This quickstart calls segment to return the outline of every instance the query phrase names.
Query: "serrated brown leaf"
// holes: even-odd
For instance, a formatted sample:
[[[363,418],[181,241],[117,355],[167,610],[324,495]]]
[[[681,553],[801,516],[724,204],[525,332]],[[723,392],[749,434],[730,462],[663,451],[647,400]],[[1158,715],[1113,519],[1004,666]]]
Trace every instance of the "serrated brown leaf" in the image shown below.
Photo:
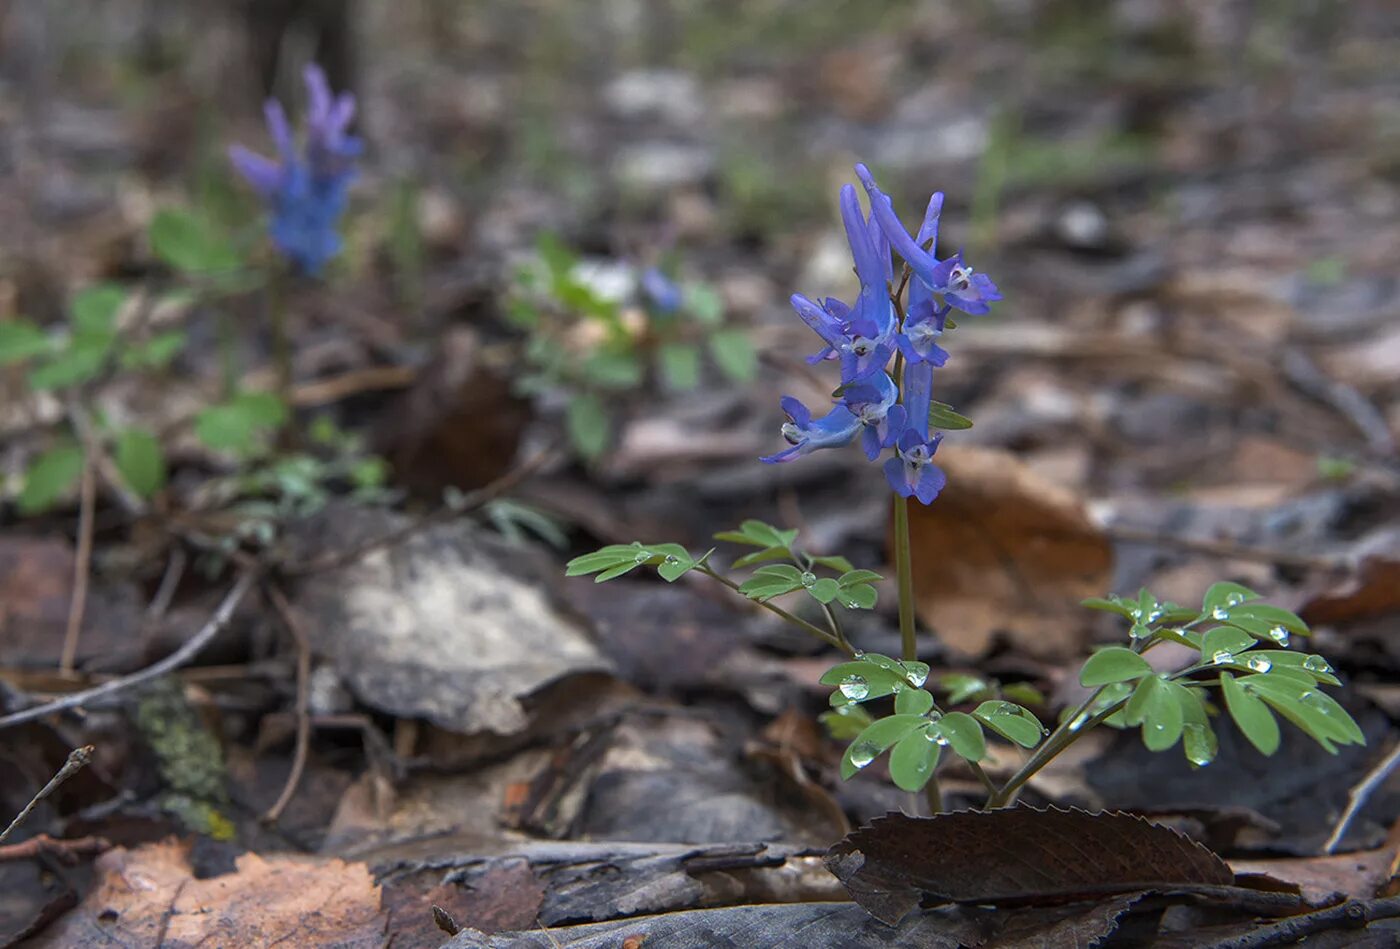
[[[1153,890],[1230,886],[1234,877],[1228,866],[1210,850],[1175,831],[1128,814],[1020,807],[993,811],[965,811],[920,819],[892,813],[850,834],[828,851],[827,865],[865,910],[888,924],[896,924],[926,896],[941,902],[989,904],[1051,904]]]

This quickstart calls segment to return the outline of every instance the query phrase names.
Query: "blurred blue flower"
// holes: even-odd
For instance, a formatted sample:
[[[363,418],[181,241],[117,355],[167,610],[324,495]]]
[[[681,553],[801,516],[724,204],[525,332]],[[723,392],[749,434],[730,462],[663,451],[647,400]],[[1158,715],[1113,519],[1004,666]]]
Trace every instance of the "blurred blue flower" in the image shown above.
[[[309,97],[304,154],[298,154],[286,114],[279,102],[269,99],[264,108],[268,127],[279,156],[274,160],[235,145],[228,150],[232,164],[270,207],[270,235],[280,251],[306,274],[319,274],[326,262],[338,253],[343,243],[336,228],[346,203],[348,187],[355,174],[354,160],[362,152],[362,141],[346,132],[355,112],[355,98],[347,93],[333,95],[322,70],[313,64],[304,71]]]
[[[683,303],[683,292],[675,282],[657,267],[649,267],[641,274],[640,283],[642,293],[658,313],[665,315],[673,314],[680,310]]]

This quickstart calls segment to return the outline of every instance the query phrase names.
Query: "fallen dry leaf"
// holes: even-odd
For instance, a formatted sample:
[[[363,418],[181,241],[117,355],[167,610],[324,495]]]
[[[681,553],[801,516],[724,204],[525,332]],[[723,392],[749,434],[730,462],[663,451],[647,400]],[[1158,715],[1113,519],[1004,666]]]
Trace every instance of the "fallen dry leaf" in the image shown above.
[[[868,912],[893,926],[927,896],[946,902],[986,904],[1060,903],[1151,890],[1230,886],[1234,878],[1230,868],[1214,853],[1178,832],[1129,814],[1020,807],[990,811],[962,811],[923,819],[892,813],[849,835],[829,850],[826,864]]]
[[[1305,902],[1315,907],[1335,904],[1348,898],[1364,900],[1376,897],[1391,877],[1397,854],[1395,847],[1383,847],[1374,850],[1347,854],[1289,859],[1255,860],[1232,860],[1231,867],[1237,874],[1263,874],[1298,886]]]
[[[1112,579],[1112,548],[1102,531],[1090,520],[1079,500],[1068,490],[1041,477],[1009,452],[961,445],[938,454],[949,483],[934,505],[910,504],[910,524],[917,611],[920,620],[934,628],[942,641],[973,658],[987,654],[998,633],[1005,633],[1019,649],[1036,658],[1059,659],[1082,653],[1091,626],[1079,600],[1107,593]]]
[[[1364,620],[1400,612],[1400,558],[1393,555],[1377,555],[1364,558],[1355,576],[1339,586],[1313,597],[1300,608],[1299,613],[1309,624],[1333,625]]]
[[[100,882],[79,906],[59,920],[30,945],[68,949],[119,945],[134,949],[206,946],[269,947],[334,945],[343,949],[378,949],[386,944],[387,915],[380,908],[380,893],[365,865],[334,859],[316,861],[292,856],[261,857],[250,852],[237,857],[235,872],[207,879],[194,879],[186,843],[169,840],[131,850],[116,848],[95,861]]]

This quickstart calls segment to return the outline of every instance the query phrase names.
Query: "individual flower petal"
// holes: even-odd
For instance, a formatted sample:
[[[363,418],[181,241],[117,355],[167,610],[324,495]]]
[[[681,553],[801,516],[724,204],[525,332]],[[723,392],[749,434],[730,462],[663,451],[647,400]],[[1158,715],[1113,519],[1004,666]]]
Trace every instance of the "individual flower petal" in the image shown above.
[[[227,152],[231,162],[242,177],[265,199],[271,197],[279,188],[282,178],[282,168],[276,161],[257,154],[239,145],[232,145]]]
[[[641,274],[640,285],[643,293],[657,311],[663,314],[673,314],[681,308],[683,301],[683,295],[679,286],[657,267],[649,267]]]
[[[881,260],[868,229],[865,216],[861,210],[855,188],[848,184],[842,187],[840,194],[840,208],[857,275],[863,288],[875,285],[884,286],[887,267]]]
[[[789,415],[789,421],[782,426],[782,434],[791,446],[775,454],[759,458],[764,463],[785,463],[822,448],[837,447],[848,444],[854,439],[861,426],[859,418],[843,405],[838,405],[820,419],[812,419],[809,411],[796,400],[785,399],[783,404]],[[794,403],[801,407],[801,413],[794,413],[790,407]]]
[[[908,418],[906,433],[916,433],[922,440],[927,440],[932,389],[933,371],[934,365],[928,361],[906,364],[903,377],[904,389],[903,404],[906,410]]]

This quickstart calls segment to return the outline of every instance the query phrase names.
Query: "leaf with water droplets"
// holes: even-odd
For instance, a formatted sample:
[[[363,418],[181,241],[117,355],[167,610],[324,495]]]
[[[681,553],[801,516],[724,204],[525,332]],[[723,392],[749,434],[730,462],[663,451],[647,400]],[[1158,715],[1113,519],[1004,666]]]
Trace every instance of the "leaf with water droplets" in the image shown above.
[[[836,581],[830,578],[823,578],[807,587],[808,593],[820,603],[828,604],[839,595],[840,589]]]
[[[1156,752],[1164,751],[1174,746],[1180,738],[1184,722],[1184,713],[1182,704],[1171,683],[1158,679],[1159,685],[1151,690],[1144,706],[1141,728],[1142,739],[1148,750]]]
[[[1236,623],[1248,620],[1258,621],[1264,628],[1263,636],[1268,636],[1268,630],[1275,626],[1281,626],[1294,634],[1305,636],[1310,635],[1310,630],[1306,623],[1293,612],[1270,604],[1254,602],[1247,602],[1230,610],[1231,619]]]
[[[1203,635],[1200,647],[1201,656],[1204,661],[1223,664],[1233,661],[1234,656],[1251,648],[1256,644],[1254,638],[1245,632],[1230,626],[1218,626],[1208,631]],[[1228,655],[1229,659],[1217,659],[1221,654]]]
[[[934,775],[942,750],[941,745],[927,740],[923,732],[914,732],[903,738],[894,745],[889,762],[891,779],[900,789],[910,792],[917,792],[923,789]]]
[[[1134,650],[1119,646],[1110,646],[1095,653],[1084,663],[1080,675],[1080,684],[1086,687],[1095,687],[1116,682],[1131,681],[1152,673],[1152,666]]]
[[[843,590],[839,598],[843,606],[852,609],[872,609],[878,601],[878,593],[875,587],[868,584],[859,584]]]
[[[994,700],[983,702],[973,713],[974,717],[998,734],[1010,741],[1027,748],[1034,748],[1044,736],[1044,729],[1037,717],[1029,710],[1010,702]]]
[[[1202,602],[1202,612],[1208,614],[1218,608],[1228,609],[1258,598],[1258,594],[1248,588],[1236,583],[1228,582],[1219,582],[1214,584],[1207,590]]]
[[[867,692],[856,701],[866,701],[893,694],[905,687],[906,681],[900,672],[896,672],[876,663],[862,659],[838,664],[829,669],[819,680],[821,684],[839,688],[853,677],[863,680]]]
[[[753,599],[762,601],[800,589],[803,585],[801,571],[789,565],[769,565],[758,569],[754,574],[740,586],[740,592]]]
[[[1334,744],[1365,744],[1364,736],[1359,727],[1345,710],[1329,696],[1317,689],[1290,677],[1269,674],[1249,676],[1244,682],[1255,694],[1280,714],[1313,738],[1329,752],[1335,754],[1337,750]]]
[[[1222,692],[1227,709],[1245,737],[1263,754],[1272,755],[1278,748],[1280,741],[1280,733],[1278,725],[1267,705],[1257,697],[1249,692],[1228,672],[1222,671],[1220,676]]]
[[[900,714],[909,714],[924,715],[932,709],[934,704],[934,699],[931,693],[923,689],[904,689],[896,694],[895,701],[895,713]]]
[[[1218,753],[1218,739],[1210,725],[1188,722],[1183,727],[1183,750],[1188,761],[1195,767],[1203,767],[1211,763]]]
[[[893,715],[875,721],[853,740],[843,756],[840,771],[842,779],[848,779],[862,768],[867,766],[880,754],[906,736],[927,724],[927,719],[920,715]]]
[[[969,761],[976,762],[982,760],[986,755],[985,739],[981,725],[973,716],[960,712],[952,712],[945,715],[930,727],[943,736],[957,754]]]

